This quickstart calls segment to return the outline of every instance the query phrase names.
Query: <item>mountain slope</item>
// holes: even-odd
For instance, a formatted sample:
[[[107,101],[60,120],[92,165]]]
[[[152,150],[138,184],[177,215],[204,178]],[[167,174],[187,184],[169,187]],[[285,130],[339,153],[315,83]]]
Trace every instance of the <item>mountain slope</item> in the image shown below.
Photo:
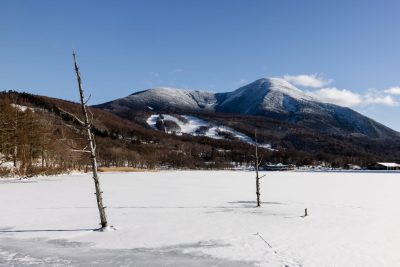
[[[251,145],[255,145],[255,141],[253,139],[246,135],[221,124],[217,124],[211,123],[206,120],[200,119],[194,116],[174,116],[166,114],[161,114],[157,115],[151,115],[145,122],[152,128],[156,130],[163,131],[166,133],[179,135],[186,134],[194,136],[205,136],[213,139],[230,140],[237,140]],[[272,145],[266,144],[257,144],[261,147],[270,149]]]
[[[129,96],[96,106],[120,115],[129,112],[147,111],[152,112],[173,112],[177,113],[196,112],[235,113],[237,114],[262,116],[303,126],[330,134],[341,135],[361,135],[373,138],[395,138],[400,134],[387,127],[348,108],[326,103],[322,103],[298,89],[283,79],[277,78],[264,78],[255,81],[232,92],[224,93],[216,93],[166,88],[151,89],[135,93]]]
[[[141,111],[146,110],[153,111],[151,110],[160,111],[191,111],[195,110],[214,111],[217,102],[217,95],[211,92],[205,92],[161,87],[163,88],[156,88],[138,92],[123,98],[108,102],[98,106],[107,110],[111,110],[119,112],[129,110]]]

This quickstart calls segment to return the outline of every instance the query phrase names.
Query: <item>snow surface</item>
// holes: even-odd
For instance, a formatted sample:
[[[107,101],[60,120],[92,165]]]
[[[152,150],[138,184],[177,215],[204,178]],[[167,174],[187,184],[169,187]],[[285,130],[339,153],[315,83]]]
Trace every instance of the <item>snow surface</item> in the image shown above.
[[[160,172],[126,173],[103,173],[101,178],[109,220],[118,230],[107,232],[94,231],[99,221],[93,193],[93,183],[90,175],[74,175],[23,180],[0,179],[0,266],[143,266],[364,266],[400,266],[400,214],[398,204],[400,200],[400,173],[348,172],[268,172],[261,185],[263,208],[255,208],[254,172],[214,171],[164,171]],[[304,208],[308,208],[309,217],[303,218]]]
[[[223,132],[231,134],[235,138],[243,142],[253,145],[255,145],[255,143],[250,137],[231,128],[221,125],[216,125],[207,121],[194,116],[182,115],[182,117],[187,121],[182,121],[178,118],[174,116],[166,114],[162,114],[163,120],[172,121],[176,123],[180,127],[180,131],[168,132],[166,133],[179,135],[186,134],[197,136],[204,136],[215,139],[225,139],[224,136],[219,135],[218,132]],[[146,121],[149,126],[156,130],[158,130],[156,126],[157,121],[160,117],[160,115],[151,115]],[[259,146],[264,148],[271,149],[271,144],[259,144]],[[204,133],[198,131],[202,127],[209,127]]]
[[[11,104],[11,106],[17,109],[22,112],[25,112],[28,108],[29,107],[17,104]],[[29,109],[33,111],[32,107],[31,109],[30,107]]]

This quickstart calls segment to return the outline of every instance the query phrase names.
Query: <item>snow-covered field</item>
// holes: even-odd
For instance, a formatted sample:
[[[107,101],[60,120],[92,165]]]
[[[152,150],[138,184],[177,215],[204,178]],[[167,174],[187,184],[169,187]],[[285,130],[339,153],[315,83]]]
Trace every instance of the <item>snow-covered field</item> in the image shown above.
[[[255,208],[255,184],[253,172],[215,171],[164,171],[143,173],[114,173],[100,174],[110,222],[119,230],[107,232],[92,231],[97,227],[98,217],[93,190],[93,182],[89,175],[75,175],[18,180],[0,179],[0,266],[241,266],[400,266],[400,193],[400,173],[268,172],[262,183],[263,208]],[[304,208],[308,208],[309,216],[303,219]]]

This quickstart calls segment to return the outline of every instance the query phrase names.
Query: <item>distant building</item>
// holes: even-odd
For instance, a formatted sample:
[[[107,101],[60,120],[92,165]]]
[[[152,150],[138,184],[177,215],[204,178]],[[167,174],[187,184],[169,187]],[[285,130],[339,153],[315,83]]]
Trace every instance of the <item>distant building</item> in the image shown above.
[[[381,162],[377,162],[368,166],[368,169],[373,170],[400,170],[400,164],[396,163]]]
[[[270,164],[262,166],[261,170],[274,171],[280,171],[293,170],[294,168],[294,166],[290,165],[285,165],[281,163],[277,163],[279,164]]]
[[[361,170],[362,169],[361,166],[353,164],[347,164],[347,168],[350,170]]]

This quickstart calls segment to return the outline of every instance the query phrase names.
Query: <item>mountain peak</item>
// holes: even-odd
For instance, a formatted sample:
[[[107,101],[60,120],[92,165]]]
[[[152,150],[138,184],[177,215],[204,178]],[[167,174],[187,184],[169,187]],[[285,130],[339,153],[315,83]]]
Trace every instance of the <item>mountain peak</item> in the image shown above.
[[[290,83],[282,78],[276,77],[271,77],[269,78],[262,78],[257,80],[250,84],[245,86],[246,87],[253,87],[255,86],[260,88],[264,90],[273,91],[281,93],[297,99],[302,99],[306,100],[315,101],[312,97],[307,94]]]
[[[290,110],[292,105],[289,106],[288,102],[299,101],[303,102],[306,101],[315,101],[313,98],[297,88],[282,78],[271,77],[273,78],[261,78],[232,92],[227,94],[226,98],[222,102],[219,108],[228,112],[250,114],[258,114],[260,110],[279,110],[286,112],[289,107]]]

